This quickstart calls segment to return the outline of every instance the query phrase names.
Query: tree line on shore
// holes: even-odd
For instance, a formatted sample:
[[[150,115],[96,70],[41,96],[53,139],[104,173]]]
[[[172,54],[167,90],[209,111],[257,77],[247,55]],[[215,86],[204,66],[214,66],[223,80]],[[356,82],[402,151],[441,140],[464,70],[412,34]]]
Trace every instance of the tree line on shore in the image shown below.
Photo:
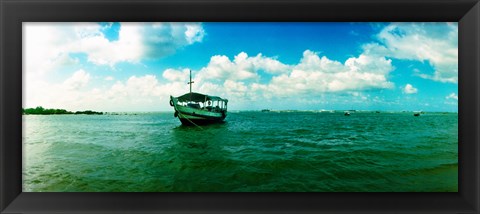
[[[79,114],[96,115],[100,115],[104,113],[102,112],[98,112],[90,110],[82,111],[78,111],[74,112],[68,111],[64,109],[46,109],[40,106],[39,107],[33,108],[25,108],[27,109],[22,108],[22,114],[29,115],[43,115],[62,114]]]

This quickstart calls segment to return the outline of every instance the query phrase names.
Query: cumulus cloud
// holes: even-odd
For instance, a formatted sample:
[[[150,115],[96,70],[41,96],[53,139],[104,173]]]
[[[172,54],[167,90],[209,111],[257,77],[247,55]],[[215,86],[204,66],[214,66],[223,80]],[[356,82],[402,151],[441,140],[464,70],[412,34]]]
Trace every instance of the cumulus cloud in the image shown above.
[[[122,96],[133,97],[138,97],[155,96],[160,94],[161,92],[156,76],[152,75],[144,75],[146,76],[139,77],[133,76],[128,79],[125,83],[119,81],[112,86],[109,92],[111,96],[109,97],[114,97],[118,95]]]
[[[73,53],[86,53],[89,62],[99,65],[106,65],[113,66],[117,63],[122,62],[127,62],[136,63],[143,59],[154,59],[175,53],[179,49],[197,42],[201,42],[205,34],[201,23],[132,23],[120,23],[119,39],[111,42],[102,32],[103,27],[97,23],[25,23],[24,25],[25,62],[27,72],[39,71],[43,72],[52,70],[57,66],[62,64],[75,62],[74,58],[69,56]]]
[[[201,42],[205,33],[201,24],[199,23],[133,23],[121,23],[122,27],[120,31],[120,43],[122,40],[122,34],[128,38],[133,38],[140,37],[142,53],[141,58],[148,58],[153,59],[158,58],[175,53],[179,49],[197,42]],[[124,33],[123,34],[122,30],[123,27],[129,31]],[[131,39],[128,39],[127,42],[135,42]]]
[[[363,46],[366,52],[383,56],[407,60],[414,60],[423,62],[427,62],[434,67],[435,71],[433,74],[421,73],[417,75],[423,78],[430,79],[441,82],[458,83],[458,24],[454,23],[392,23],[380,31],[376,37],[380,43],[368,43]]]
[[[361,90],[385,88],[393,88],[393,83],[387,80],[388,74],[394,69],[391,64],[391,60],[381,57],[361,54],[359,57],[354,57],[350,58],[343,63],[329,59],[325,56],[320,57],[317,53],[309,50],[305,50],[299,63],[295,65],[287,65],[277,60],[259,54],[254,57],[250,57],[244,52],[238,54],[232,62],[225,56],[213,56],[207,67],[200,69],[198,76],[202,79],[212,79],[225,81],[226,88],[245,89],[243,81],[258,79],[260,70],[275,74],[268,84],[261,84],[255,81],[249,84],[249,89],[258,92],[262,91],[264,94],[273,93],[271,96],[283,95],[290,95],[321,92],[337,92],[355,90]],[[165,70],[164,75],[167,79],[171,78],[171,70]]]
[[[83,87],[86,86],[90,79],[90,74],[86,72],[83,70],[77,70],[71,77],[64,81],[63,85],[68,89],[71,90],[75,90]]]
[[[83,28],[84,30],[77,29],[87,24],[82,23],[76,28],[63,24],[35,23],[24,23],[22,27],[24,32],[23,37],[23,65],[26,72],[32,75],[40,76],[61,66],[79,62],[69,56],[68,52],[69,44],[75,42],[75,38],[79,38],[78,33],[82,35],[89,34],[95,34],[96,31],[87,27]]]
[[[248,89],[246,85],[242,82],[237,82],[230,80],[226,80],[223,85],[226,91],[226,93],[235,97],[244,97],[247,93]]]
[[[299,64],[295,65],[289,76],[280,76],[272,81],[282,87],[292,86],[301,91],[308,92],[334,92],[354,90],[361,90],[385,88],[392,88],[394,83],[387,81],[387,76],[394,68],[391,64],[391,60],[388,60],[383,57],[374,56],[362,54],[357,57],[352,57],[348,59],[343,63],[329,59],[325,56],[320,57],[318,54],[309,50],[305,50]]]
[[[111,88],[91,88],[95,86],[89,84],[93,76],[81,68],[85,68],[84,61],[80,62],[79,56],[85,56],[89,62],[98,65],[114,66],[121,62],[138,63],[142,60],[159,58],[169,55],[186,46],[201,42],[205,34],[202,24],[198,23],[120,23],[117,40],[109,40],[103,31],[109,28],[96,23],[23,23],[23,68],[25,84],[24,105],[28,107],[41,105],[45,107],[80,109],[87,105],[110,106],[102,103],[102,96],[111,97],[117,92],[121,94],[127,94],[133,100],[153,101],[159,90],[172,93],[178,83],[170,83],[163,85],[154,81],[158,79],[150,76],[144,77],[132,77],[127,81],[114,83]],[[72,75],[61,82],[52,81],[51,76],[58,72],[73,72]],[[103,80],[110,81],[116,79],[109,73]],[[125,98],[122,103],[126,106],[133,103]],[[115,108],[123,105],[116,102]],[[135,110],[135,105],[130,107]]]
[[[53,84],[43,81],[36,81],[26,86],[27,94],[24,105],[30,107],[43,106],[47,108],[62,108],[75,111],[79,110],[94,109],[100,111],[129,111],[136,110],[138,111],[159,109],[160,106],[168,106],[169,95],[180,95],[179,92],[184,92],[188,91],[185,83],[161,83],[158,78],[154,75],[132,76],[125,80],[121,81],[117,81],[111,85],[100,88],[85,87],[90,77],[88,73],[83,71],[78,71],[63,82],[58,84]]]
[[[414,87],[410,84],[406,84],[403,89],[403,92],[407,94],[414,94],[418,92],[418,89]]]
[[[378,97],[371,97],[363,91],[395,88],[388,76],[396,69],[392,64],[392,59],[413,60],[430,63],[435,70],[434,74],[417,72],[417,76],[442,82],[457,83],[458,50],[457,46],[458,32],[456,24],[440,24],[432,26],[421,23],[392,23],[380,31],[376,37],[377,41],[362,45],[362,52],[343,61],[335,60],[311,50],[306,50],[300,55],[298,63],[288,64],[281,61],[275,56],[266,56],[262,54],[241,52],[231,58],[221,54],[212,56],[204,66],[198,69],[193,69],[194,91],[222,96],[238,102],[263,99],[267,102],[271,99],[282,99],[286,102],[301,101],[307,103],[318,103],[329,102],[339,93],[359,102],[366,100],[379,101]],[[126,79],[110,76],[103,77],[109,84],[95,88],[91,83],[92,77],[86,70],[75,68],[76,72],[60,83],[54,84],[37,77],[46,77],[46,73],[56,70],[60,67],[80,63],[72,54],[83,53],[89,62],[99,65],[113,66],[121,62],[137,63],[144,59],[160,58],[174,53],[181,48],[202,41],[206,34],[201,24],[193,23],[121,23],[118,39],[111,41],[103,33],[102,26],[95,23],[70,24],[28,23],[24,25],[25,48],[24,55],[27,101],[29,107],[48,103],[51,107],[78,110],[90,108],[97,110],[128,110],[157,109],[161,106],[168,107],[168,95],[178,96],[189,91],[187,83],[190,68],[167,68],[159,75],[134,75]],[[400,87],[405,94],[418,93],[418,89],[410,84]],[[448,100],[458,100],[458,96],[454,93],[444,97]],[[320,98],[324,96],[334,95],[332,99]],[[318,100],[312,100],[310,96],[317,96]],[[233,102],[231,106],[240,105]]]
[[[178,70],[169,68],[164,71],[162,75],[163,77],[164,78],[168,80],[173,82],[180,81],[186,81],[189,77],[189,69]]]
[[[190,44],[192,44],[196,42],[201,42],[205,34],[205,32],[201,25],[197,24],[187,24],[184,26],[188,29],[185,31],[185,35],[186,41]]]
[[[26,107],[32,107],[41,106],[55,108],[59,108],[68,105],[76,105],[81,104],[81,100],[89,95],[85,93],[88,89],[88,84],[91,78],[90,74],[84,70],[78,70],[69,77],[60,83],[51,83],[47,81],[30,76],[25,77],[28,84],[25,84],[25,96],[24,103]]]
[[[293,96],[303,96],[324,93],[348,93],[355,91],[390,89],[394,87],[394,83],[388,81],[388,75],[395,68],[391,65],[391,60],[384,57],[367,54],[361,54],[357,57],[352,57],[343,62],[335,61],[310,50],[305,50],[298,64],[288,65],[272,57],[265,56],[260,53],[254,56],[249,56],[243,51],[230,60],[227,56],[221,55],[213,56],[207,66],[193,72],[194,88],[206,93],[212,93],[236,99],[249,100],[263,98],[269,99]],[[162,77],[170,82],[179,82],[183,84],[188,78],[188,69],[179,70],[171,69],[166,69],[163,73]],[[265,82],[259,82],[260,72],[265,72],[271,74],[271,78]]]
[[[258,80],[260,76],[259,76],[258,72],[262,71],[273,74],[276,74],[288,72],[289,66],[282,63],[274,58],[264,56],[260,53],[253,57],[249,57],[246,52],[242,52],[234,57],[233,61],[224,55],[216,55],[211,57],[210,61],[206,67],[202,68],[199,72],[199,79],[216,80],[225,80],[227,79],[236,81],[237,80]]]

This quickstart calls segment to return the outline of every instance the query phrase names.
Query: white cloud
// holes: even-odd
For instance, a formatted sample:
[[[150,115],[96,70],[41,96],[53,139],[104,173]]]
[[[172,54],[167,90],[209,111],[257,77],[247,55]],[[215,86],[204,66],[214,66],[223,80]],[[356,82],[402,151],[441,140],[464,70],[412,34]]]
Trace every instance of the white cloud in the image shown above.
[[[29,84],[25,84],[24,107],[31,107],[42,106],[48,108],[61,108],[67,106],[75,106],[82,105],[82,100],[89,97],[87,86],[91,78],[89,73],[83,70],[79,70],[69,77],[61,83],[52,83],[41,79],[37,79],[32,76],[26,76],[25,81]]]
[[[433,75],[429,74],[418,74],[420,77],[442,82],[458,83],[458,25],[455,23],[393,23],[382,29],[377,38],[383,44],[374,43],[370,43],[363,46],[366,51],[380,55],[400,59],[421,61],[422,62],[426,61],[434,67],[435,71]]]
[[[23,26],[23,61],[23,70],[32,75],[40,76],[61,66],[79,62],[69,57],[67,49],[69,44],[76,41],[74,40],[78,37],[75,29],[65,24],[55,24],[53,25],[45,23],[24,23]],[[86,30],[81,34],[87,34]]]
[[[121,62],[129,62],[134,63],[139,62],[142,56],[143,52],[141,41],[141,37],[138,35],[129,35],[125,36],[126,32],[130,30],[128,27],[123,27],[121,31],[120,30],[119,40],[111,42],[106,38],[102,35],[93,37],[84,38],[73,44],[72,45],[71,52],[79,52],[86,53],[88,57],[88,61],[98,65],[108,65],[113,67],[116,63]]]
[[[230,80],[226,80],[223,85],[227,94],[236,97],[245,97],[245,96],[247,93],[248,89],[244,82],[237,82]]]
[[[54,70],[55,66],[76,61],[69,56],[69,54],[76,53],[86,53],[89,61],[98,65],[106,65],[113,66],[117,63],[122,62],[136,63],[144,59],[153,59],[163,57],[174,53],[179,49],[197,42],[201,42],[205,33],[201,24],[197,23],[129,23],[120,23],[119,38],[115,41],[109,41],[102,32],[102,26],[97,23],[26,23],[23,25],[24,29],[25,59],[26,71],[30,73],[35,71],[44,72]]]
[[[186,84],[178,83],[170,83],[164,84],[160,83],[157,77],[153,75],[133,76],[124,81],[117,81],[109,86],[101,88],[85,88],[89,74],[83,71],[78,71],[61,84],[53,84],[42,81],[33,82],[26,87],[26,98],[24,103],[24,107],[31,107],[42,106],[48,108],[61,108],[73,111],[91,109],[99,111],[144,111],[165,109],[168,105],[169,95],[180,95],[177,93],[186,91]]]
[[[127,90],[124,91],[130,96],[149,96],[154,95],[152,96],[158,95],[162,92],[158,84],[158,82],[157,78],[153,75],[146,75],[142,77],[131,76],[127,81],[125,87]]]
[[[406,84],[404,88],[403,87],[403,92],[407,94],[414,94],[418,92],[418,89],[414,87],[410,84]]]
[[[261,54],[259,54],[253,57],[249,57],[244,51],[235,56],[233,62],[226,56],[222,55],[218,55],[212,56],[208,65],[200,70],[199,73],[198,78],[202,79],[215,80],[219,80],[223,81],[228,79],[236,81],[237,80],[258,80],[260,77],[258,73],[262,71],[273,74],[284,73],[289,71],[289,66],[282,63],[274,58],[266,57]]]
[[[311,96],[311,94],[332,93],[349,93],[353,91],[361,91],[375,89],[391,89],[395,85],[388,80],[388,75],[394,68],[391,64],[391,60],[378,56],[363,54],[348,59],[343,63],[329,59],[325,56],[320,56],[311,50],[305,50],[299,64],[291,65],[285,64],[272,57],[263,56],[261,53],[251,57],[242,51],[231,60],[226,56],[221,55],[213,56],[207,66],[193,72],[193,78],[195,82],[193,90],[214,94],[237,100],[273,99],[292,96]],[[188,79],[188,69],[179,70],[171,69],[166,69],[161,76],[172,83],[179,83],[184,85],[179,91],[187,91],[188,89],[185,83]],[[263,83],[259,82],[260,72],[266,72],[271,74],[272,78]],[[367,97],[362,95],[357,97],[364,101]]]
[[[395,68],[391,65],[391,61],[383,57],[362,54],[358,57],[354,57],[350,58],[344,63],[328,59],[325,55],[321,57],[316,53],[306,49],[299,63],[295,65],[287,65],[273,58],[264,56],[260,53],[253,57],[249,57],[246,53],[242,52],[235,56],[233,62],[226,56],[213,56],[207,66],[199,70],[195,78],[199,82],[214,81],[223,83],[226,88],[227,94],[237,96],[241,94],[245,97],[250,97],[260,94],[266,97],[296,95],[309,93],[330,92],[338,92],[356,90],[363,90],[385,88],[393,88],[393,83],[387,80],[388,74]],[[186,78],[185,71],[181,72],[176,72],[171,69],[167,69],[162,76],[171,81],[176,81],[180,78]],[[267,72],[274,75],[269,83],[263,84],[258,82],[261,71]]]
[[[445,97],[448,101],[448,99],[458,100],[458,95],[454,94],[456,93],[452,93]]]
[[[205,32],[201,25],[195,24],[188,24],[184,26],[188,29],[185,32],[185,36],[188,43],[191,44],[195,43],[196,42],[201,42],[205,34]]]
[[[263,99],[272,105],[282,98],[285,105],[302,99],[305,103],[318,103],[335,102],[321,97],[341,94],[352,102],[362,102],[368,99],[378,103],[379,97],[370,97],[364,91],[394,88],[394,83],[389,80],[390,73],[395,69],[390,58],[423,61],[429,62],[435,69],[435,74],[415,72],[421,77],[443,82],[457,82],[457,25],[439,25],[438,29],[424,30],[422,23],[417,23],[412,26],[399,23],[394,23],[382,30],[377,37],[380,43],[370,43],[363,45],[363,52],[342,62],[334,60],[310,50],[305,50],[297,64],[286,64],[274,56],[265,56],[261,53],[250,56],[242,51],[232,58],[222,55],[214,55],[203,68],[193,70],[193,90],[203,93],[218,95],[236,101],[231,103],[231,107],[246,105],[247,101]],[[201,24],[191,23],[121,23],[118,40],[110,41],[103,35],[101,26],[95,23],[83,23],[78,25],[42,23],[29,23],[24,25],[25,35],[24,68],[26,72],[26,107],[42,106],[75,110],[93,109],[103,111],[168,109],[168,95],[178,96],[188,92],[188,79],[189,69],[170,68],[163,71],[161,78],[154,75],[135,75],[123,80],[113,76],[106,76],[107,85],[94,88],[91,82],[92,76],[84,70],[76,68],[73,74],[60,83],[53,84],[46,80],[47,74],[61,67],[79,63],[78,59],[72,57],[71,53],[85,53],[88,60],[94,64],[113,66],[120,62],[138,63],[142,59],[158,58],[171,54],[184,47],[202,41],[206,34]],[[407,94],[418,93],[418,89],[409,84],[400,88]],[[454,92],[445,98],[448,100],[458,100],[458,96]],[[317,96],[318,100],[312,100],[310,96]]]
[[[162,76],[166,79],[173,82],[180,81],[182,81],[187,82],[187,81],[189,77],[189,69],[178,70],[172,69],[168,68],[170,69],[166,69],[163,73]]]
[[[154,76],[132,77],[127,82],[118,82],[110,88],[101,87],[92,89],[93,85],[88,85],[93,76],[80,68],[85,67],[75,54],[85,54],[88,61],[97,65],[115,66],[119,62],[137,63],[144,59],[152,59],[167,56],[186,46],[202,41],[205,33],[201,24],[197,23],[121,23],[117,40],[111,41],[102,33],[104,27],[97,23],[23,23],[23,68],[25,84],[24,101],[24,107],[42,106],[47,107],[83,110],[87,107],[95,109],[129,109],[139,109],[133,103],[153,104],[160,94],[178,93],[179,83],[170,83],[162,86]],[[51,77],[58,72],[69,72],[77,70],[62,82],[53,82]],[[120,94],[128,94],[125,98],[117,98],[120,102],[110,102],[101,96],[114,97],[115,90]],[[115,80],[114,76],[107,76],[104,80],[109,81]],[[136,102],[130,102],[129,98]]]
[[[205,33],[201,24],[199,23],[182,23],[179,22],[175,23],[122,23],[121,26],[128,26],[132,32],[127,35],[134,36],[140,35],[142,43],[142,47],[143,51],[142,58],[148,58],[152,59],[163,57],[174,53],[179,49],[197,42],[201,42]],[[120,30],[120,36],[123,34]]]
[[[393,69],[391,61],[381,57],[362,55],[350,58],[343,64],[337,61],[331,60],[324,56],[320,57],[314,52],[307,50],[304,53],[300,63],[294,66],[289,74],[284,74],[273,77],[268,87],[270,91],[280,95],[291,95],[311,93],[332,92],[344,92],[358,90],[393,88],[393,83],[387,80],[387,76]]]
[[[345,70],[344,66],[339,62],[330,60],[325,56],[324,56],[320,58],[317,53],[314,52],[309,50],[307,50],[303,52],[303,56],[301,59],[299,64],[294,67],[294,69],[303,71],[308,72],[324,71],[325,72],[332,73],[341,72]]]
[[[86,86],[90,79],[90,74],[86,72],[83,70],[77,70],[71,77],[64,81],[63,85],[68,89],[71,90],[76,90]]]

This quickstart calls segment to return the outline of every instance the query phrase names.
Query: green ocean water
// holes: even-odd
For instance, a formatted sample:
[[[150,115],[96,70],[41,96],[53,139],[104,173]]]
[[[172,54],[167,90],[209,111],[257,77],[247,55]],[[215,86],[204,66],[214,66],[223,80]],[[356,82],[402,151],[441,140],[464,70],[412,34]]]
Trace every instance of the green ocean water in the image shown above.
[[[446,192],[458,192],[458,113],[427,113],[415,118],[411,112],[398,112],[394,113],[356,112],[344,117],[343,112],[229,112],[225,123],[199,127],[184,127],[171,113],[143,113],[124,115],[23,115],[23,192],[30,192]]]

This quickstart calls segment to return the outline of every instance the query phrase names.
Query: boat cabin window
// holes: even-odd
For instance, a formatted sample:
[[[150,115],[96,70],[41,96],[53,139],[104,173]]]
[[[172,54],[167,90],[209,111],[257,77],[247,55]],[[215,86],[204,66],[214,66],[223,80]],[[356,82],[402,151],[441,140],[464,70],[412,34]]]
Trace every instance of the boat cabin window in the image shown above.
[[[212,112],[221,112],[226,111],[227,107],[227,102],[226,102],[222,100],[206,100],[202,102],[184,101],[177,101],[177,105],[185,106],[188,107],[193,108],[206,110]]]
[[[226,109],[226,103],[223,101],[217,100],[211,101],[213,100],[209,100],[204,102],[202,108],[203,108],[209,111],[214,112],[218,112],[222,111]]]
[[[200,107],[201,109],[200,104],[196,103],[188,103],[187,106],[192,108],[196,108],[200,109]]]

